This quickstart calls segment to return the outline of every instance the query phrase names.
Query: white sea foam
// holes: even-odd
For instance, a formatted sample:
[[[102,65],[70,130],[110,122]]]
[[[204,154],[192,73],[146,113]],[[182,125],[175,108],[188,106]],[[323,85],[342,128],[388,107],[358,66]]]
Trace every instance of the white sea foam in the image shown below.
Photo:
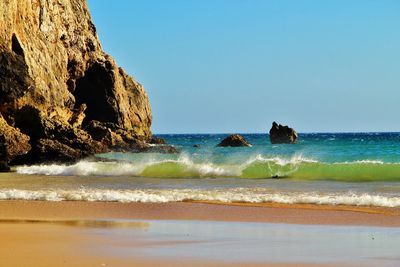
[[[373,179],[378,178],[382,180],[392,180],[397,179],[396,171],[400,171],[400,163],[388,163],[376,160],[363,160],[348,162],[327,163],[319,161],[299,155],[288,158],[278,157],[266,157],[260,154],[251,157],[241,163],[215,163],[208,159],[198,160],[193,160],[188,154],[182,154],[176,159],[159,159],[151,157],[133,162],[101,162],[81,161],[72,165],[59,165],[55,164],[47,165],[20,166],[15,169],[19,174],[28,174],[62,176],[135,176],[158,177],[168,177],[172,178],[183,177],[191,178],[194,177],[225,177],[258,178],[268,178],[276,176],[281,177],[296,177],[298,172],[301,179],[313,178],[332,178],[347,180]],[[358,167],[366,165],[373,165],[380,168],[379,177],[374,177],[378,173],[364,172]],[[385,171],[384,167],[390,167],[390,171]],[[339,165],[345,165],[349,168],[343,168]],[[327,167],[336,167],[340,168],[324,168]],[[350,165],[355,165],[355,169]]]
[[[140,176],[142,172],[149,168],[166,163],[173,163],[183,168],[186,172],[200,177],[211,176],[234,176],[232,177],[239,176],[241,171],[239,168],[232,166],[219,166],[215,164],[206,162],[202,163],[194,163],[189,156],[183,154],[176,160],[163,160],[159,161],[155,160],[147,160],[149,161],[135,163],[131,162],[97,162],[81,161],[73,165],[58,164],[23,166],[18,166],[16,169],[17,173],[30,175],[34,174],[38,175],[65,176]]]
[[[94,201],[117,202],[136,202],[157,203],[191,201],[217,201],[227,203],[235,202],[256,203],[274,202],[277,203],[292,204],[301,203],[305,204],[336,205],[371,206],[390,207],[400,207],[400,197],[365,193],[357,194],[348,192],[348,193],[337,194],[333,193],[326,194],[311,192],[291,192],[273,193],[241,188],[236,189],[218,190],[182,189],[171,189],[155,190],[151,189],[131,190],[80,189],[78,190],[40,190],[36,191],[30,190],[4,189],[0,190],[0,200],[33,200],[56,201]]]
[[[386,164],[393,164],[391,163],[387,163],[380,160],[370,160],[366,159],[368,160],[358,160],[354,161],[338,162],[333,163],[336,164],[381,164],[379,165]]]
[[[318,161],[313,159],[307,158],[301,155],[295,155],[289,158],[275,157],[264,157],[263,155],[259,154],[254,157],[246,161],[244,165],[249,165],[255,162],[268,162],[273,163],[280,166],[292,165],[296,165],[302,163],[318,163]]]
[[[20,166],[16,168],[16,171],[21,174],[33,174],[50,175],[79,176],[102,175],[109,176],[137,175],[143,170],[144,166],[136,165],[130,163],[114,162],[94,162],[82,161],[72,165],[59,165],[55,164],[47,165]]]

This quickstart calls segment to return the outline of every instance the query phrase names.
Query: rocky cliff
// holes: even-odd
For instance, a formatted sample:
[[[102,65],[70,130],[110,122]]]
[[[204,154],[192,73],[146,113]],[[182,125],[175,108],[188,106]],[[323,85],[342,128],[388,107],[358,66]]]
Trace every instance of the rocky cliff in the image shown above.
[[[82,0],[2,0],[0,4],[0,135],[4,136],[8,147],[9,159],[23,162],[28,159],[33,162],[49,159],[49,155],[61,160],[74,158],[111,149],[122,149],[130,147],[151,136],[151,111],[147,95],[143,87],[116,65],[115,61],[102,50],[94,25],[91,19],[86,1]]]

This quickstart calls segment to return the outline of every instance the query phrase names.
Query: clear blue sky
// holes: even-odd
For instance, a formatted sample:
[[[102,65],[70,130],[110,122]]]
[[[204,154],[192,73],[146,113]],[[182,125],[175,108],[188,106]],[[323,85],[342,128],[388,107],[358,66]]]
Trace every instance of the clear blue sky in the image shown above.
[[[205,133],[266,132],[274,120],[294,127],[300,132],[353,131],[400,131],[400,1],[368,0],[293,1],[277,0],[120,0],[116,1],[100,0],[89,0],[89,6],[105,51],[111,54],[123,68],[145,86],[149,95],[153,112],[153,133]]]

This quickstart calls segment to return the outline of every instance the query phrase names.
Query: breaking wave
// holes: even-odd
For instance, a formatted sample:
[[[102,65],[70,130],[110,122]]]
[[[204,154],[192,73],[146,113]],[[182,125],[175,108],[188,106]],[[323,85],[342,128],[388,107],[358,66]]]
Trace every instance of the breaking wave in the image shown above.
[[[298,156],[286,159],[278,157],[266,158],[260,155],[256,156],[237,164],[225,164],[209,162],[197,162],[192,160],[187,156],[182,156],[176,160],[171,160],[151,161],[139,163],[131,162],[96,162],[82,161],[72,165],[59,165],[55,164],[49,165],[19,166],[16,171],[21,174],[28,174],[74,176],[132,176],[166,178],[200,178],[204,177],[211,178],[221,177],[242,178],[287,178],[303,180],[319,180],[358,181],[400,181],[400,163],[386,163],[381,161],[365,160],[350,162],[327,163],[305,158]]]
[[[400,207],[400,197],[374,194],[345,192],[343,193],[294,192],[277,193],[267,192],[261,188],[234,188],[236,189],[218,190],[184,189],[165,189],[155,190],[151,189],[131,190],[80,189],[76,190],[37,190],[39,191],[28,190],[6,189],[0,190],[0,200],[32,200],[55,201],[94,201],[117,202],[132,202],[155,203],[177,202],[188,201],[216,201],[226,203],[265,203],[270,202],[288,204],[304,204],[337,205],[369,206],[384,207]]]

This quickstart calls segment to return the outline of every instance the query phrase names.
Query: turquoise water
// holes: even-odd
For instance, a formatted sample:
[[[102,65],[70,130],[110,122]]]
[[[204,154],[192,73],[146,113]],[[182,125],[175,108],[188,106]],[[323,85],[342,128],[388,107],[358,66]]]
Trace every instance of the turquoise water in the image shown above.
[[[352,181],[400,181],[400,133],[355,133],[353,134],[299,134],[299,143],[292,145],[288,144],[274,145],[270,143],[267,135],[257,134],[243,135],[251,143],[253,147],[230,148],[214,147],[227,135],[163,135],[167,142],[181,149],[182,153],[178,155],[155,155],[120,153],[104,155],[109,158],[135,162],[143,167],[136,175],[148,177],[224,177],[310,179]],[[192,147],[199,144],[199,148]]]
[[[271,145],[267,135],[257,134],[243,135],[253,147],[227,148],[215,147],[226,135],[161,135],[167,142],[182,150],[180,154],[136,153],[108,153],[97,156],[114,160],[110,162],[101,162],[84,160],[72,165],[55,164],[17,167],[15,177],[11,180],[0,178],[0,199],[37,199],[54,201],[65,200],[143,202],[160,202],[202,200],[209,201],[262,203],[266,202],[359,205],[393,207],[400,207],[400,133],[365,133],[327,134],[300,134],[298,144]]]

